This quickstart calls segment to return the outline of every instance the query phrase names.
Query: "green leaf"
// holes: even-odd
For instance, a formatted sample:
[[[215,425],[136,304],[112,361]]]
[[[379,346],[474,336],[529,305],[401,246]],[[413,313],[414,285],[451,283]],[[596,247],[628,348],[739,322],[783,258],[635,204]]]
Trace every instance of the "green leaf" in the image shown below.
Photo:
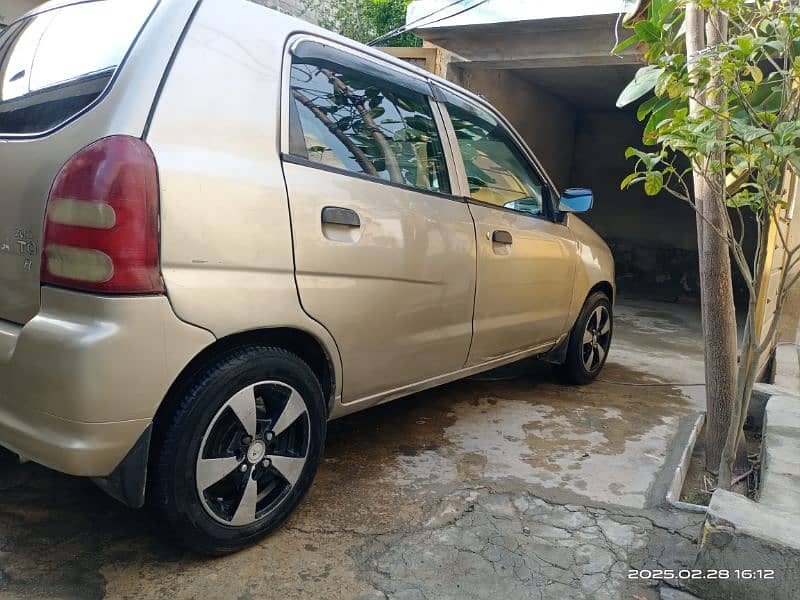
[[[639,69],[634,78],[621,93],[615,105],[619,108],[623,108],[647,94],[653,90],[664,69],[654,65],[649,65]]]
[[[633,34],[621,42],[617,45],[611,50],[611,54],[620,54],[629,48],[635,45],[641,41],[637,35]]]
[[[620,185],[620,189],[623,190],[631,186],[639,181],[643,179],[640,173],[632,173],[623,179]]]
[[[666,20],[674,10],[677,4],[676,0],[652,0],[650,11],[651,17],[651,21],[662,27],[666,27],[667,25]]]
[[[783,53],[785,49],[785,43],[781,40],[769,40],[764,43],[764,45],[774,50],[778,53]]]
[[[763,128],[754,126],[744,122],[734,119],[731,123],[733,133],[745,142],[749,143],[767,136],[771,135],[770,131]]]
[[[648,196],[656,196],[663,188],[663,174],[659,171],[651,171],[646,173],[644,186],[645,192]]]
[[[752,52],[753,48],[753,38],[750,36],[742,36],[737,39],[736,42],[740,51],[741,51],[744,56],[748,55]]]
[[[660,41],[661,37],[661,30],[654,24],[648,21],[639,21],[634,26],[634,30],[639,38],[644,42],[649,44],[655,42]]]
[[[637,112],[637,119],[641,121],[651,112],[661,99],[656,96],[654,96],[644,102],[638,107]]]

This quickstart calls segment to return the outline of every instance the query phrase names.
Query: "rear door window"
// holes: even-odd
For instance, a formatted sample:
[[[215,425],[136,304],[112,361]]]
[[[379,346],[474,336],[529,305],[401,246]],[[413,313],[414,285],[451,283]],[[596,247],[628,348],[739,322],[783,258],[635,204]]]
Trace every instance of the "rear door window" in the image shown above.
[[[426,82],[387,69],[382,72],[368,61],[314,42],[304,42],[294,52],[291,70],[290,129],[290,151],[292,155],[326,167],[434,192],[449,193],[450,189],[443,148],[429,96],[430,88]]]
[[[60,125],[88,107],[104,93],[143,25],[157,3],[157,0],[96,0],[66,6],[37,14],[14,23],[0,34],[0,134],[32,134],[46,132]]]

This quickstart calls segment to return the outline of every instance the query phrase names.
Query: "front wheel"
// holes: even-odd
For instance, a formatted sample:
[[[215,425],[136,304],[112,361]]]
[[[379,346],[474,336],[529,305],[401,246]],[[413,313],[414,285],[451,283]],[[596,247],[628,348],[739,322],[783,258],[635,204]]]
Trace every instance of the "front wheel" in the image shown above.
[[[229,553],[256,541],[283,523],[298,505],[311,485],[323,452],[326,426],[326,415],[321,388],[312,370],[298,357],[280,348],[253,346],[234,350],[202,373],[163,422],[156,443],[151,500],[180,542],[191,549],[213,555]]]
[[[605,363],[610,347],[613,331],[613,316],[610,299],[602,292],[595,292],[589,296],[570,334],[565,362],[557,367],[557,371],[562,380],[568,383],[582,385],[590,383],[597,377]]]

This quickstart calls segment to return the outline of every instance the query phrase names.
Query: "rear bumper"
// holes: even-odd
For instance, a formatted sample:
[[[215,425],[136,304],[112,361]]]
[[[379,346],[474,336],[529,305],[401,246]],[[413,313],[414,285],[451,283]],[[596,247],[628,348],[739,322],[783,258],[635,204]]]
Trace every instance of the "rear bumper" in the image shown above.
[[[102,297],[44,287],[40,313],[23,327],[0,321],[0,444],[28,459],[65,473],[84,476],[108,476],[124,458],[151,422],[160,403],[174,380],[189,361],[215,339],[209,332],[184,323],[175,316],[166,297]]]

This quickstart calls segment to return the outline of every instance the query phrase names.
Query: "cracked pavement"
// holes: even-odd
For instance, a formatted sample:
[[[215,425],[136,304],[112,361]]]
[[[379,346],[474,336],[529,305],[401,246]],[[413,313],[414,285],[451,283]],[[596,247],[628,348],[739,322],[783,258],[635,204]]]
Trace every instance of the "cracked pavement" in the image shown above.
[[[359,548],[353,555],[357,562],[368,567],[370,583],[387,598],[539,598],[606,599],[653,595],[654,591],[642,586],[629,585],[627,569],[665,564],[672,568],[693,560],[695,539],[700,520],[696,515],[664,511],[649,514],[548,502],[528,492],[490,492],[460,498],[463,506],[455,518],[436,521],[413,533],[381,536]],[[453,514],[449,499],[443,512]]]
[[[618,304],[615,338],[603,380],[637,385],[597,382],[581,389],[557,384],[547,366],[530,361],[416,395],[331,423],[325,460],[309,496],[286,526],[250,549],[219,559],[200,558],[169,545],[147,512],[124,509],[85,480],[64,476],[31,464],[19,465],[9,453],[0,453],[0,598],[376,598],[411,599],[465,598],[602,599],[659,598],[652,583],[627,579],[629,568],[679,568],[692,564],[703,517],[664,506],[664,495],[695,415],[702,410],[702,388],[643,384],[702,381],[703,372],[696,311],[690,306],[628,300]]]

